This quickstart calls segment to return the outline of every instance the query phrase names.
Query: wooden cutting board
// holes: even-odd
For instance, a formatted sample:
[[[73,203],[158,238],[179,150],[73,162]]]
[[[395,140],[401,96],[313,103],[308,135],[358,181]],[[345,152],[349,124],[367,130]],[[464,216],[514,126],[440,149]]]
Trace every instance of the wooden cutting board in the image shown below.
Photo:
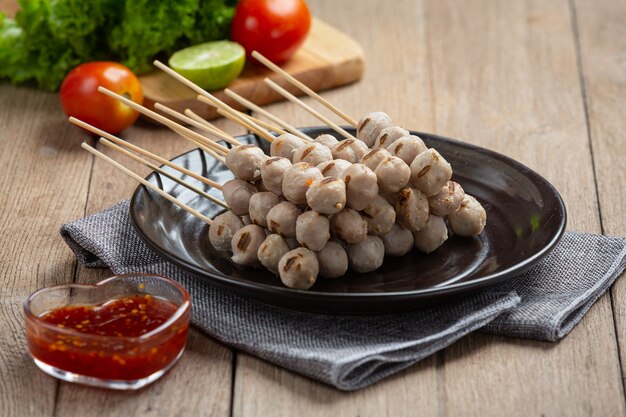
[[[354,82],[361,77],[364,67],[364,59],[361,47],[355,40],[333,27],[317,19],[313,19],[309,34],[304,44],[290,60],[282,65],[285,70],[314,90],[318,91]],[[158,70],[140,77],[144,92],[145,101],[144,105],[151,107],[158,102],[179,111],[188,108],[205,118],[211,119],[219,116],[213,108],[196,100],[196,93],[161,71]],[[284,99],[264,84],[263,79],[268,77],[278,82],[294,94],[301,95],[300,91],[289,84],[280,80],[281,78],[261,65],[248,63],[239,78],[232,83],[229,88],[258,105],[263,105]],[[219,90],[211,93],[238,110],[243,108]]]

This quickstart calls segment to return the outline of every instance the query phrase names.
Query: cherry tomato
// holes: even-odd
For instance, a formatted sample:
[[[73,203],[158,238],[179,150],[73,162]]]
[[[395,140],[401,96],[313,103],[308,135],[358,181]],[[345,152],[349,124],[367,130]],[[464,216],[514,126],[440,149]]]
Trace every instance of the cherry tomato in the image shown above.
[[[289,59],[303,42],[310,28],[311,16],[306,3],[302,0],[241,0],[237,5],[231,27],[231,39],[244,47],[249,57],[252,51],[256,50],[273,62],[280,63]]]
[[[116,93],[124,96],[140,104],[143,104],[143,95],[140,82],[131,70],[121,64],[113,62],[89,62],[78,66],[69,73],[64,80],[60,90],[62,106],[66,114],[82,120],[110,133],[116,133],[132,125],[138,117],[139,113],[126,105],[99,92],[97,87],[102,86]]]

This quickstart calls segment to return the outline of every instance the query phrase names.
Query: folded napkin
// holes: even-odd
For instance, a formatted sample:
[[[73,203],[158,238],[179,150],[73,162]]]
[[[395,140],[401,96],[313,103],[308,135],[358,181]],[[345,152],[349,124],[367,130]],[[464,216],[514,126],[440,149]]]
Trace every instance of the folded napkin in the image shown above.
[[[370,316],[342,316],[301,313],[278,309],[242,298],[194,277],[161,258],[143,243],[130,224],[128,209],[129,203],[125,201],[101,212],[62,226],[61,234],[81,262],[90,267],[108,267],[116,274],[138,272],[161,274],[177,280],[189,290],[192,298],[192,323],[224,343],[343,390],[354,390],[362,388],[411,365],[433,353],[448,346],[469,332],[479,329],[504,335],[554,341],[567,334],[626,267],[626,239],[567,232],[552,253],[536,267],[516,278],[453,304],[405,313]]]

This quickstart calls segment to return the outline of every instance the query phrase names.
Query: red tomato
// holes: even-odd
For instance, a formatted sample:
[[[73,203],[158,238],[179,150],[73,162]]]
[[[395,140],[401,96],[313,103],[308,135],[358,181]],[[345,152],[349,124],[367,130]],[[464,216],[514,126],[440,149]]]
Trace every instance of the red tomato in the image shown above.
[[[139,81],[132,71],[123,65],[113,62],[89,62],[76,67],[67,75],[62,84],[60,92],[63,109],[68,116],[73,116],[110,133],[116,133],[132,125],[138,117],[139,113],[122,103],[99,92],[97,87],[102,86],[116,93],[124,96],[140,104],[143,104],[143,95],[141,86]]]
[[[256,50],[273,62],[280,63],[289,59],[303,42],[310,28],[311,16],[306,3],[302,0],[241,0],[237,5],[231,28],[231,39],[244,47],[248,55]]]

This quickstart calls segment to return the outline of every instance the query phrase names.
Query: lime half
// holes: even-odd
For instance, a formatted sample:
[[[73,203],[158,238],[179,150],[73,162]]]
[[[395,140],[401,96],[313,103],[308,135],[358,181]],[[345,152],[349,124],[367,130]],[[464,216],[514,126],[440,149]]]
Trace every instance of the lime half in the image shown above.
[[[245,61],[245,51],[243,47],[237,43],[228,41],[215,41],[196,45],[180,50],[174,53],[169,60],[169,65],[177,72],[190,80],[205,89],[212,90],[219,89],[225,87],[238,77],[244,67]]]

